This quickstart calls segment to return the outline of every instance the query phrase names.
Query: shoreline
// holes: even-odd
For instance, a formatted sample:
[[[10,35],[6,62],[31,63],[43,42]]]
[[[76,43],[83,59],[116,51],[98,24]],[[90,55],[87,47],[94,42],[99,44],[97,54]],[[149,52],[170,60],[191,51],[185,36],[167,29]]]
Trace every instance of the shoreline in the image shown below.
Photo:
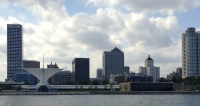
[[[14,96],[17,95],[15,96],[20,95],[18,96],[23,95],[169,95],[169,94],[171,95],[176,94],[183,95],[187,94],[186,95],[190,94],[188,95],[200,95],[200,92],[196,91],[140,91],[124,92],[99,92],[95,91],[97,92],[93,91],[95,92],[0,92],[0,96],[5,96],[3,95],[7,96],[5,95],[12,96],[10,95]]]

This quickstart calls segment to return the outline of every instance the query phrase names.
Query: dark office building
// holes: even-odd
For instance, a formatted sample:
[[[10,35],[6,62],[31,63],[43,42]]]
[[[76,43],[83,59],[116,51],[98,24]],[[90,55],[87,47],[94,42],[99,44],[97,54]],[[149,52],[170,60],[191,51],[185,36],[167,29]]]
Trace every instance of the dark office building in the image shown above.
[[[171,82],[159,82],[155,83],[151,82],[128,82],[124,83],[120,83],[119,85],[120,91],[173,91],[173,83]]]
[[[29,82],[30,85],[36,85],[37,83],[37,78],[31,74],[27,72],[18,72],[16,73],[15,74],[15,81],[17,82],[21,82],[25,81]]]
[[[89,58],[75,58],[74,60],[73,58],[72,65],[72,81],[80,82],[81,81],[89,81],[89,77],[90,67]]]
[[[23,54],[23,43],[22,39],[23,41],[22,30],[22,25],[18,24],[7,24],[7,77],[6,81],[8,81],[10,79],[14,79],[14,74],[18,72],[21,72],[21,69],[23,65],[22,66]]]
[[[40,62],[39,61],[31,60],[23,60],[23,68],[40,68]]]

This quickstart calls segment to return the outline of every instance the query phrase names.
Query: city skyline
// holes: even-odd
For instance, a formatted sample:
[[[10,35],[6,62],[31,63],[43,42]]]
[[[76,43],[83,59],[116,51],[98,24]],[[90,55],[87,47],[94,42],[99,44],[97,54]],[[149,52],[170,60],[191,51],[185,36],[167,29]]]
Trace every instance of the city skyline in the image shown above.
[[[158,0],[154,0],[154,4],[150,5],[152,1],[141,0],[139,1],[126,0],[122,1],[118,0],[111,0],[107,1],[103,0],[59,0],[56,2],[53,0],[13,1],[2,0],[0,3],[0,61],[0,81],[5,81],[7,74],[7,56],[7,36],[6,31],[7,33],[6,24],[21,24],[23,27],[23,35],[24,59],[42,61],[42,55],[45,54],[45,65],[53,61],[57,63],[63,70],[66,66],[68,70],[72,70],[71,62],[74,58],[79,57],[90,58],[90,77],[96,77],[96,68],[102,68],[102,52],[111,50],[115,47],[117,47],[124,52],[124,65],[130,67],[130,71],[134,71],[138,74],[138,68],[146,58],[146,56],[150,54],[156,62],[156,65],[160,67],[160,76],[164,77],[169,73],[176,70],[176,68],[182,66],[181,47],[181,36],[187,28],[192,27],[196,28],[196,31],[200,31],[200,27],[198,23],[200,20],[200,14],[197,14],[200,9],[200,1],[196,0],[168,0],[162,1]]]

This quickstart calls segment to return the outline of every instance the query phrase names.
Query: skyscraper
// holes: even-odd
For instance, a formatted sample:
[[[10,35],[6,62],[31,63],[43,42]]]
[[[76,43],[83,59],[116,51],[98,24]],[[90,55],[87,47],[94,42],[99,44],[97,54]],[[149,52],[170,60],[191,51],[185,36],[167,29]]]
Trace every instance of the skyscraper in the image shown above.
[[[80,82],[81,81],[89,81],[90,66],[89,63],[90,65],[89,58],[75,58],[74,60],[73,58],[72,65],[72,81]]]
[[[153,82],[157,82],[160,77],[160,67],[155,67],[154,65],[154,61],[150,56],[149,54],[149,56],[145,61],[145,67],[140,66],[139,69],[139,73],[143,73],[143,75],[150,76],[154,77],[153,78]]]
[[[186,32],[182,34],[182,77],[184,78],[190,76],[200,76],[200,48],[199,50],[200,46],[200,31],[196,32],[195,28],[191,27],[189,28],[185,31]]]
[[[7,24],[7,82],[10,79],[14,79],[14,74],[17,72],[21,72],[23,64],[22,59],[23,61],[23,43],[22,39],[23,41],[22,30],[22,25],[18,24]]]
[[[96,74],[97,74],[96,78],[102,78],[102,68],[101,70],[100,68],[96,70]]]
[[[113,74],[123,74],[125,70],[124,65],[124,53],[116,47],[113,50],[109,51],[104,51],[102,57],[102,77],[107,80],[109,80],[110,75]]]

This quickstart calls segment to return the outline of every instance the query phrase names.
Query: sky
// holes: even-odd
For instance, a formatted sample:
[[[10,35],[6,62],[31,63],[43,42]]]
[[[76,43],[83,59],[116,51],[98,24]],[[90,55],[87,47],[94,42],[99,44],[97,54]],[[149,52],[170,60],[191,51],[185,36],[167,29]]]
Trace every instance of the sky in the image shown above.
[[[154,58],[154,65],[160,67],[160,76],[164,78],[168,74],[176,70],[177,67],[181,67],[181,34],[189,27],[194,27],[198,31],[200,31],[200,0],[55,0],[0,0],[0,81],[5,81],[7,70],[7,37],[6,33],[7,24],[21,24],[23,27],[23,59],[40,61],[42,67],[42,58],[44,53],[45,59],[45,65],[56,62],[60,69],[72,70],[72,60],[79,57],[86,58],[90,58],[90,77],[92,78],[96,77],[96,68],[102,68],[102,53],[105,51],[109,51],[116,47],[124,52],[125,66],[129,66],[131,71],[138,73],[139,66],[144,66],[145,59],[150,55],[153,60]]]

